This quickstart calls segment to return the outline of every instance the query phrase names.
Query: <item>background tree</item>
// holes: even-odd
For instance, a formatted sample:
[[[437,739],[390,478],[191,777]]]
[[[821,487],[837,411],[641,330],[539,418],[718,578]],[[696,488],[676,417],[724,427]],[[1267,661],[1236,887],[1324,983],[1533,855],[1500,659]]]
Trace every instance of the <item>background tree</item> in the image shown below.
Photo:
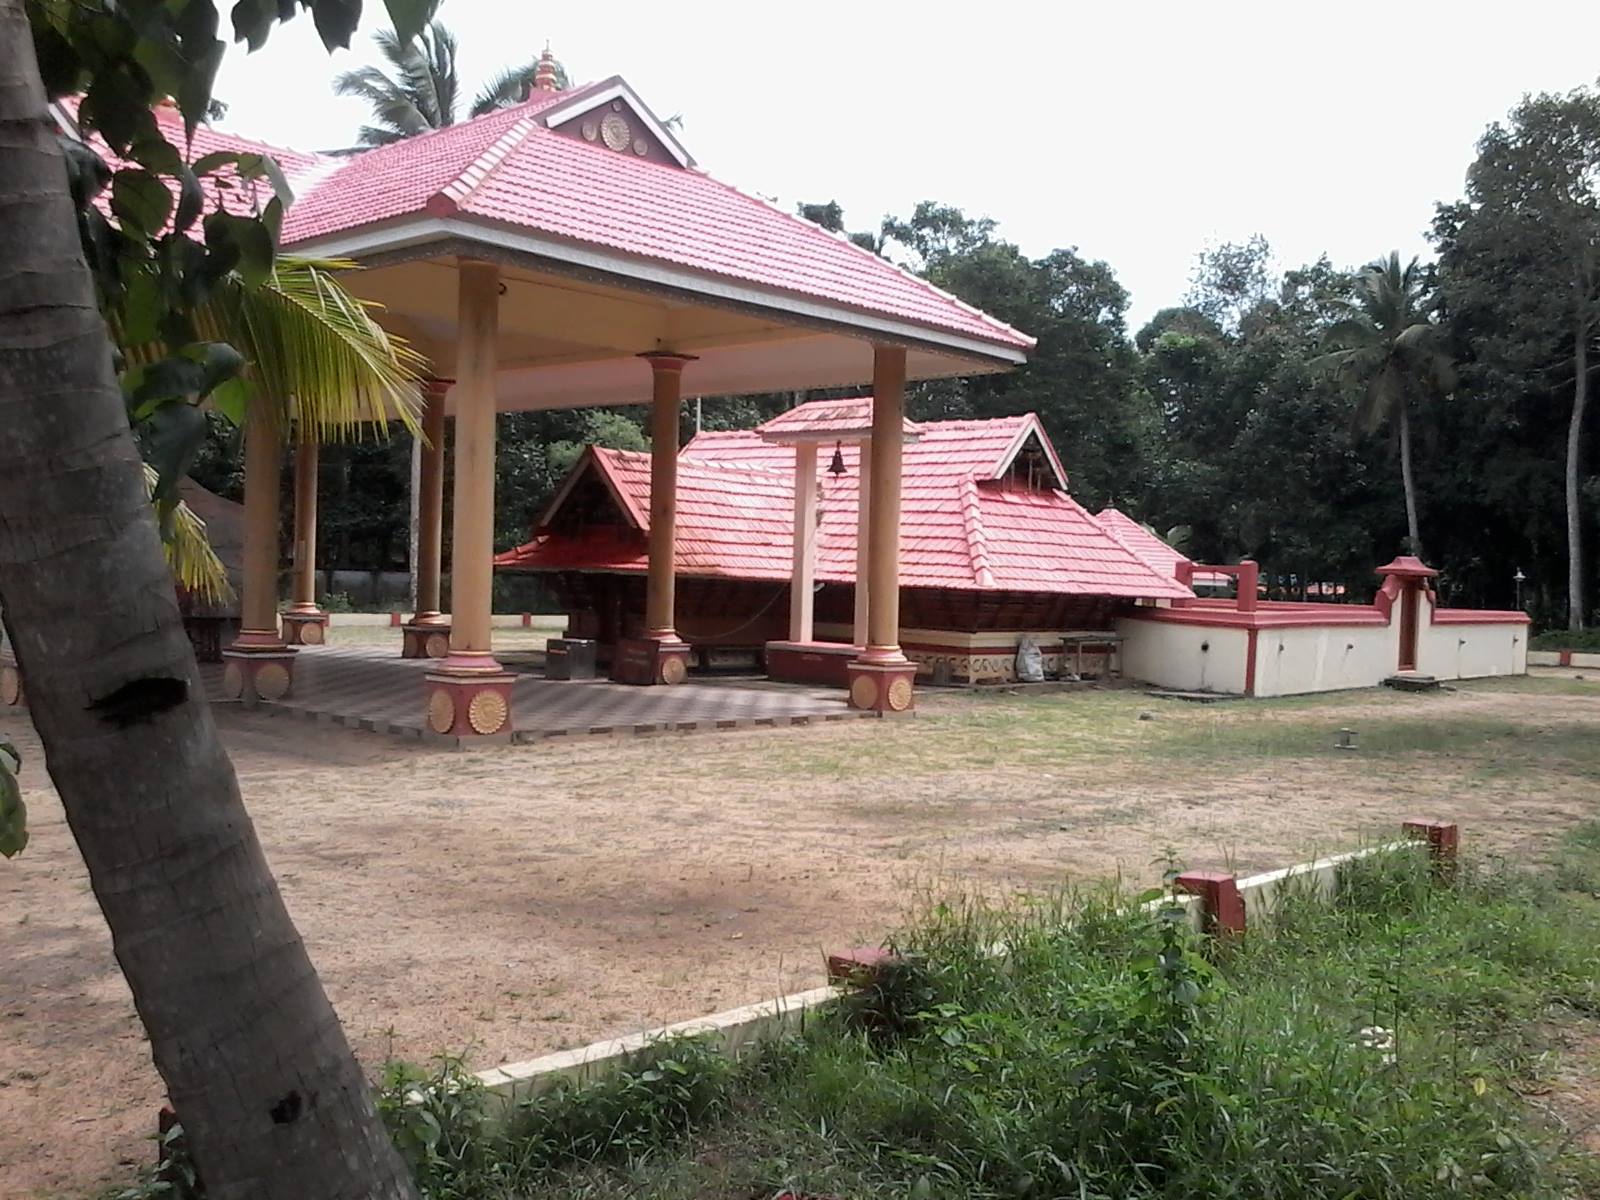
[[[214,726],[179,613],[101,309],[126,329],[135,310],[153,304],[169,356],[145,369],[140,404],[160,401],[164,439],[183,443],[208,422],[198,402],[239,371],[238,350],[199,338],[194,316],[232,271],[251,287],[270,277],[285,196],[274,166],[255,155],[192,163],[159,132],[152,106],[171,95],[191,128],[207,113],[215,71],[225,51],[214,0],[29,0],[0,0],[0,430],[0,599],[14,650],[29,681],[30,715],[164,1081],[213,1197],[413,1197],[416,1191],[377,1116],[368,1088],[274,883]],[[204,209],[203,177],[221,170],[235,183],[272,176],[275,194],[256,217]],[[78,118],[121,161],[115,172],[85,143],[72,142],[72,172],[47,110],[40,64],[52,95],[82,94]],[[243,0],[231,9],[236,35],[258,46],[296,4]],[[303,0],[327,45],[347,44],[361,7],[350,0]],[[422,13],[408,0],[389,0],[390,17],[403,32],[420,26]],[[87,181],[109,173],[113,223],[95,205]],[[157,187],[176,209],[155,219]]]
[[[1548,423],[1537,409],[1565,393],[1564,480],[1568,628],[1583,629],[1587,616],[1583,502],[1588,480],[1585,470],[1585,428],[1593,344],[1600,318],[1600,96],[1586,89],[1562,95],[1543,94],[1523,100],[1505,122],[1492,125],[1478,144],[1478,156],[1468,172],[1466,201],[1440,208],[1433,233],[1440,248],[1441,291],[1454,335],[1468,363],[1467,382],[1487,399],[1484,415],[1519,443],[1518,430]]]
[[[1388,423],[1396,428],[1410,552],[1421,557],[1422,552],[1413,469],[1411,427],[1413,407],[1425,398],[1442,396],[1455,387],[1455,367],[1439,328],[1427,318],[1421,271],[1415,258],[1402,269],[1397,252],[1366,267],[1357,277],[1354,299],[1340,304],[1348,314],[1327,331],[1326,341],[1337,348],[1320,359],[1346,381],[1359,385],[1361,396],[1354,415],[1362,430],[1371,434]]]
[[[370,102],[374,122],[359,129],[359,141],[366,145],[383,145],[456,123],[460,116],[459,99],[462,89],[456,62],[458,42],[454,34],[434,16],[440,4],[434,0],[427,25],[412,38],[403,38],[393,29],[376,32],[373,40],[391,67],[388,72],[371,65],[338,75],[333,86],[338,94],[357,96]],[[472,118],[527,100],[538,65],[536,61],[503,70],[480,90],[467,111]],[[569,85],[564,67],[556,64],[557,86],[563,90]]]

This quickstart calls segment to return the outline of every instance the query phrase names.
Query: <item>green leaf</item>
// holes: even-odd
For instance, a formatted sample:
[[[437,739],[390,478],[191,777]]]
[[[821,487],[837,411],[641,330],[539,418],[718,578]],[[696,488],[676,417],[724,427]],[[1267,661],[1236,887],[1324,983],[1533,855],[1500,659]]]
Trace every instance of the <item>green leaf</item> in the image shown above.
[[[179,198],[173,224],[174,233],[184,234],[199,217],[204,205],[204,194],[197,175],[189,166],[180,163],[178,170],[174,173],[179,185]]]
[[[236,167],[239,179],[252,180],[265,176],[272,185],[277,198],[284,207],[293,203],[294,195],[279,165],[272,156],[255,153],[244,153],[236,156]]]
[[[124,274],[124,292],[120,306],[122,340],[129,346],[141,346],[155,341],[158,335],[159,319],[163,309],[161,283],[153,269],[148,266]]]
[[[197,406],[184,402],[173,402],[156,409],[149,419],[148,460],[159,478],[151,496],[163,510],[163,525],[176,503],[178,484],[187,473],[206,438],[207,424],[204,414]]]
[[[392,26],[399,41],[403,44],[411,41],[422,31],[430,17],[433,6],[428,0],[385,0],[385,4]]]
[[[212,409],[236,427],[242,427],[249,395],[249,387],[242,375],[222,383],[213,390],[210,396],[210,402]]]
[[[231,12],[231,19],[235,33],[235,40],[246,42],[251,52],[260,49],[265,43],[277,15],[277,5],[270,0],[238,0]]]
[[[148,238],[160,232],[172,211],[172,194],[162,179],[146,170],[135,168],[118,171],[113,178],[111,206],[114,214],[127,232]]]
[[[260,219],[235,215],[220,211],[209,214],[204,221],[207,247],[216,258],[206,269],[214,280],[229,270],[236,268],[247,287],[254,288],[266,282],[271,276],[276,252],[271,232]]]
[[[361,15],[361,0],[312,0],[313,19],[318,32],[327,50],[331,51],[348,47]]]

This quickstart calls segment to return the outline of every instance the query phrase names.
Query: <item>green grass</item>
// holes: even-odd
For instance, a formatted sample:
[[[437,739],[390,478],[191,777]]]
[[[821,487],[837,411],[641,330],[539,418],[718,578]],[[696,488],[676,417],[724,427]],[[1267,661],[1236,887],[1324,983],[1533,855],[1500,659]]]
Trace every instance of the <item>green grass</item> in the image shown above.
[[[1600,772],[1600,743],[1581,713],[1535,725],[1509,703],[1503,717],[1432,713],[1441,697],[1379,690],[1210,705],[1158,700],[1136,691],[1112,690],[1050,695],[930,696],[913,722],[872,729],[858,738],[797,739],[718,765],[729,778],[836,781],[920,776],[1019,768],[1040,772],[1104,764],[1107,771],[1167,770],[1176,762],[1209,769],[1261,760],[1309,759],[1344,764],[1421,755],[1445,756],[1466,777],[1492,779],[1520,771],[1554,768],[1588,777]],[[1600,688],[1583,681],[1519,677],[1462,684],[1459,690],[1490,695],[1600,697]],[[1334,749],[1339,728],[1356,729],[1358,750],[1352,755]],[[692,777],[695,764],[683,763],[662,770]]]
[[[656,1197],[662,1200],[748,1200],[790,1189],[802,1195],[941,1198],[1226,1196],[1321,1197],[1560,1197],[1597,1181],[1521,1096],[1534,1075],[1549,1068],[1544,1029],[1600,1005],[1600,904],[1563,884],[1600,878],[1600,822],[1573,832],[1554,871],[1466,864],[1454,888],[1437,887],[1419,854],[1380,855],[1348,867],[1336,905],[1302,893],[1286,897],[1272,926],[1209,956],[1178,920],[1135,910],[1108,893],[1053,896],[1002,909],[971,901],[929,905],[900,940],[907,964],[799,1039],[770,1046],[735,1068],[697,1043],[665,1044],[620,1078],[546,1095],[497,1133],[482,1122],[480,1099],[446,1063],[425,1107],[384,1104],[431,1200]],[[389,1097],[428,1080],[403,1072],[390,1077]]]

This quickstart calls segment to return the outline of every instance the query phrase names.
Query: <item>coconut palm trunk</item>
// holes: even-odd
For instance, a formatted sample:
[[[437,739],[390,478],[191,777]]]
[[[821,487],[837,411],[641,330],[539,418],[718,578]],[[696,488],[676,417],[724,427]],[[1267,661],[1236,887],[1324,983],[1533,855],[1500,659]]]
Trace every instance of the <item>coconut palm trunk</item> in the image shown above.
[[[65,169],[47,115],[22,0],[0,0],[0,593],[52,777],[164,1080],[212,1198],[412,1197],[416,1193],[375,1112],[369,1090],[272,878],[201,690],[112,363],[111,346],[82,257]]]
[[[1420,558],[1424,556],[1420,539],[1418,509],[1413,474],[1408,404],[1403,395],[1397,407],[1398,432],[1402,480],[1408,527],[1409,552]]]
[[[1580,473],[1582,429],[1587,401],[1588,382],[1587,341],[1590,334],[1587,320],[1579,318],[1574,355],[1575,382],[1567,440],[1565,470],[1565,488],[1569,573],[1569,630],[1576,631],[1584,629],[1586,614],[1580,495]]]

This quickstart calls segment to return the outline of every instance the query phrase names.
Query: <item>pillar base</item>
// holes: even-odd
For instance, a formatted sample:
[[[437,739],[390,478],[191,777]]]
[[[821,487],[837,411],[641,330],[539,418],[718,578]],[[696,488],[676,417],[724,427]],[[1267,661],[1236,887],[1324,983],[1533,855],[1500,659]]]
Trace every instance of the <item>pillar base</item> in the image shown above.
[[[613,682],[643,686],[680,684],[686,680],[691,647],[674,634],[667,636],[651,636],[621,639],[615,648],[612,659],[610,677]]]
[[[470,738],[508,736],[512,732],[511,695],[515,676],[499,669],[496,663],[493,669],[475,671],[444,669],[427,672],[425,676],[427,695],[427,729],[440,737]]]
[[[0,706],[24,706],[26,702],[21,671],[15,657],[10,653],[0,654]]]
[[[249,708],[263,701],[270,702],[280,700],[289,695],[292,687],[294,661],[297,651],[282,644],[263,646],[236,643],[222,653],[224,663],[223,692],[225,698],[239,701]]]
[[[326,641],[330,618],[326,612],[314,609],[292,609],[281,614],[281,620],[284,642],[289,645],[323,645]]]
[[[422,618],[417,618],[401,626],[403,635],[402,658],[418,658],[441,659],[448,657],[450,649],[451,623],[447,620],[430,620]]]
[[[910,712],[914,706],[914,682],[917,664],[908,661],[874,662],[861,659],[848,664],[847,673],[850,708],[887,715]]]

